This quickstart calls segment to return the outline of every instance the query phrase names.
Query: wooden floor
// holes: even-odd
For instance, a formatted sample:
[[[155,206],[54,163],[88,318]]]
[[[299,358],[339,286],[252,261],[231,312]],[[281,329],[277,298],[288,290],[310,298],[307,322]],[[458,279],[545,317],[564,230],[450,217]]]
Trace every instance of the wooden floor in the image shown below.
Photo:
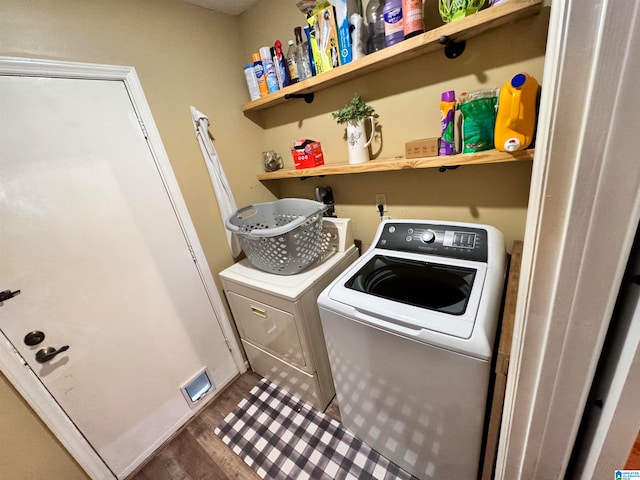
[[[140,470],[128,479],[133,480],[260,480],[260,477],[224,444],[214,433],[215,427],[220,424],[226,415],[231,412],[246,394],[259,383],[261,377],[250,371],[240,376],[215,399],[208,406],[165,446]],[[640,470],[640,431],[624,468],[631,470]],[[340,415],[335,398],[324,413],[340,422]]]
[[[250,390],[259,383],[261,377],[250,371],[241,375],[214,400],[208,406],[165,446],[140,470],[129,478],[129,480],[226,480],[230,479],[245,480],[260,480],[259,476],[236,455],[214,434],[214,430]],[[335,398],[324,413],[340,422],[340,415]]]
[[[637,436],[629,456],[624,468],[627,470],[640,470],[640,431]]]

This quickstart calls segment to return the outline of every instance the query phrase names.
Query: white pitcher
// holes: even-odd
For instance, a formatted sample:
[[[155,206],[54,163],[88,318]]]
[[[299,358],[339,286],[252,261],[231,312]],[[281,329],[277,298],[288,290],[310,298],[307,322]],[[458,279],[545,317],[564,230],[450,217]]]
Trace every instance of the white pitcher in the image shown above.
[[[373,139],[375,128],[373,115],[366,118],[371,121],[371,136],[368,140],[366,137],[365,122],[366,119],[347,121],[347,136],[348,160],[349,164],[357,164],[364,163],[370,160],[368,149],[368,147]]]

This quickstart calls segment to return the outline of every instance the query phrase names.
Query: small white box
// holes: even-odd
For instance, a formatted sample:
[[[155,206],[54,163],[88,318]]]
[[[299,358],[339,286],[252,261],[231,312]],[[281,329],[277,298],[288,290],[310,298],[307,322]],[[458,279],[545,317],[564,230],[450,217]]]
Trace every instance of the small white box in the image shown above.
[[[338,232],[337,244],[338,252],[344,252],[348,248],[354,244],[354,242],[351,224],[351,219],[347,218],[342,218],[324,217],[322,222],[330,222],[337,228]]]

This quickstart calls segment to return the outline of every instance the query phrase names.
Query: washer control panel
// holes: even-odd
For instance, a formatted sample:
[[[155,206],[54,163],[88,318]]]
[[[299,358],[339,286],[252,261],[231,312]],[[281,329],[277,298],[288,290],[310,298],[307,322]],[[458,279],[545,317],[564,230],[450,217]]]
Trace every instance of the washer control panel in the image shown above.
[[[487,231],[481,228],[447,225],[439,225],[424,223],[390,223],[385,224],[376,244],[376,248],[417,253],[422,253],[474,261],[487,262]]]

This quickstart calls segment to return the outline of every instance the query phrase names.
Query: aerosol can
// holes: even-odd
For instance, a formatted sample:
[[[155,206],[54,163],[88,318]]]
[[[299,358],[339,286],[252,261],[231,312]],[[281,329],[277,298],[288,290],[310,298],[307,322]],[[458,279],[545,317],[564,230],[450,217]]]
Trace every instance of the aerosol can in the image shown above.
[[[495,148],[500,151],[513,152],[526,149],[530,146],[535,133],[539,84],[533,77],[526,73],[518,73],[500,89],[494,135]]]

